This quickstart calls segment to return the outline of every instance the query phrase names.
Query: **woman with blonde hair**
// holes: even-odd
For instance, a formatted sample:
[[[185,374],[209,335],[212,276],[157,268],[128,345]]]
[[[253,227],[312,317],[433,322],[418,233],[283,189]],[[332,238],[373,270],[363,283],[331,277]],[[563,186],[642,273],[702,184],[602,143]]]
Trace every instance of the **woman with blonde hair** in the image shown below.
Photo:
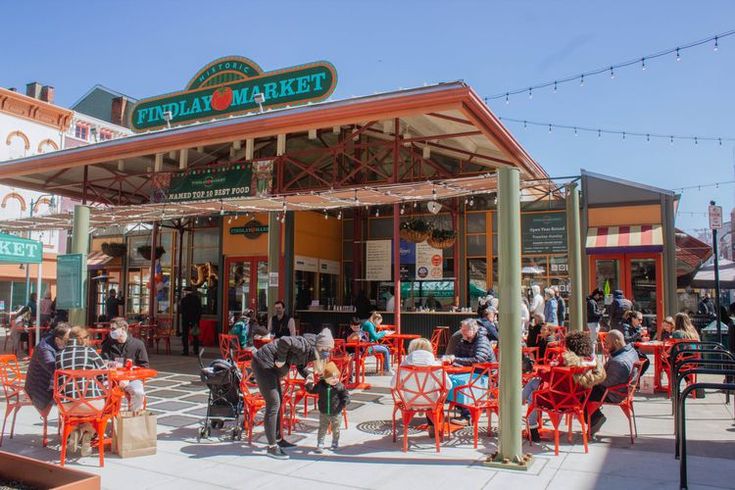
[[[667,316],[663,321],[656,333],[654,339],[658,341],[664,341],[670,339],[672,335],[672,332],[675,326],[675,321],[673,317]]]
[[[677,313],[674,320],[674,329],[672,333],[672,338],[677,339],[683,339],[699,341],[700,337],[692,323],[690,317],[684,313]]]

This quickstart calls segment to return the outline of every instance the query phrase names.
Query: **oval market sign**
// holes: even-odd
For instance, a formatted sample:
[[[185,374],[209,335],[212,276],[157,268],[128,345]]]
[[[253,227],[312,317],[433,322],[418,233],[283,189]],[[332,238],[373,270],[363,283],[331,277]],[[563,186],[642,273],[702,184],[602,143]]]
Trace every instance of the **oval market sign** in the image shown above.
[[[205,120],[257,111],[260,107],[255,98],[259,94],[263,96],[262,108],[275,108],[290,105],[301,105],[326,99],[335,89],[337,78],[335,67],[327,61],[320,61],[266,73],[253,61],[243,57],[230,56],[213,61],[201,69],[191,80],[185,90],[141,100],[134,106],[131,113],[130,126],[134,131],[139,132],[157,129]]]

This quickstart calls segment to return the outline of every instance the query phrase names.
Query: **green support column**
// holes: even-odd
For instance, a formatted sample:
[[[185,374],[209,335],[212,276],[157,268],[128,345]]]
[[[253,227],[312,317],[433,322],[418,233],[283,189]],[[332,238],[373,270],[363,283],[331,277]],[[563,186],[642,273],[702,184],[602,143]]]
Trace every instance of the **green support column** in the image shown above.
[[[662,226],[664,244],[663,251],[663,285],[664,307],[664,315],[659,314],[660,318],[668,315],[672,316],[679,312],[677,289],[676,260],[675,223],[675,212],[674,203],[675,197],[672,195],[664,195],[661,200],[663,228]]]
[[[571,290],[569,296],[568,306],[570,331],[582,331],[584,322],[583,306],[584,302],[584,293],[582,275],[582,249],[580,229],[580,219],[579,190],[576,183],[568,183],[566,188],[567,239],[568,245],[568,256],[569,274]]]
[[[74,210],[74,218],[72,234],[71,249],[68,253],[77,254],[84,254],[85,258],[82,263],[85,270],[82,271],[82,286],[83,304],[86,304],[86,293],[87,289],[86,276],[86,257],[89,247],[89,230],[90,208],[82,205],[75,205]],[[72,309],[69,313],[69,320],[72,325],[86,325],[86,307],[79,309]]]
[[[500,168],[498,172],[498,214],[499,303],[502,312],[503,336],[500,346],[499,398],[500,402],[499,433],[499,451],[488,465],[514,469],[527,469],[531,459],[522,455],[521,426],[522,403],[521,396],[521,281],[520,172],[514,168]]]
[[[274,212],[269,212],[268,240],[268,266],[269,280],[268,293],[268,311],[272,313],[274,304],[279,298],[279,286],[281,279],[278,275],[280,262],[281,248],[281,222],[280,224],[278,213]],[[273,277],[278,277],[278,284],[271,286]],[[287,308],[291,308],[293,305],[287,305]]]

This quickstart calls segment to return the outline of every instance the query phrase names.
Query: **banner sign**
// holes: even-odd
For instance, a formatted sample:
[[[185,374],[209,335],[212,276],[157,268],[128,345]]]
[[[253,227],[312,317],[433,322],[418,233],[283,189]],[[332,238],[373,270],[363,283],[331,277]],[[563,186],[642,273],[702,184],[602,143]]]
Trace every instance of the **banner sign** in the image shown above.
[[[186,172],[153,174],[153,202],[187,202],[192,201],[237,198],[250,196],[253,183],[253,176],[250,164],[237,164],[227,167],[218,167],[194,170]]]
[[[84,267],[86,262],[84,254],[57,255],[57,308],[65,310],[80,308],[84,307],[83,281],[84,273]]]
[[[432,247],[425,242],[416,243],[416,279],[421,280],[439,280],[443,278],[443,251]]]
[[[42,242],[38,241],[21,238],[8,234],[0,233],[0,262],[6,262],[18,264],[37,263],[42,263],[43,246]]]
[[[263,224],[256,220],[252,220],[244,226],[234,227],[229,228],[229,235],[243,235],[249,239],[255,239],[259,237],[262,233],[268,233],[268,224]]]
[[[388,281],[392,280],[391,261],[392,253],[391,240],[368,240],[366,243],[366,262],[365,279],[369,281]]]
[[[204,120],[208,120],[256,111],[266,108],[300,105],[327,99],[336,87],[337,75],[334,66],[326,61],[320,61],[266,73],[253,61],[243,57],[231,56],[213,61],[201,69],[190,82],[185,90],[141,100],[132,108],[130,126],[135,132],[140,132]]]
[[[318,259],[316,258],[302,256],[296,255],[294,258],[294,270],[298,271],[313,272],[318,272]]]
[[[567,243],[566,214],[562,212],[552,212],[548,213],[535,213],[522,215],[522,254],[537,254],[560,253],[567,253]]]

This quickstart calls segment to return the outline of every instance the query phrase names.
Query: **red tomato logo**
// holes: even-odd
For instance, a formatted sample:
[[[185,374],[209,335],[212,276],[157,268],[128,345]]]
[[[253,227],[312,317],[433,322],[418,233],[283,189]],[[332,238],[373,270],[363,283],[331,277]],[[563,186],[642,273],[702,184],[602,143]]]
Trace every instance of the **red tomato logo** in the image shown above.
[[[225,87],[223,88],[219,88],[214,91],[212,95],[211,102],[211,106],[214,110],[221,111],[225,110],[230,107],[233,99],[233,93],[230,87]]]
[[[436,267],[442,264],[442,257],[439,255],[433,255],[431,259],[431,261],[432,265]]]

